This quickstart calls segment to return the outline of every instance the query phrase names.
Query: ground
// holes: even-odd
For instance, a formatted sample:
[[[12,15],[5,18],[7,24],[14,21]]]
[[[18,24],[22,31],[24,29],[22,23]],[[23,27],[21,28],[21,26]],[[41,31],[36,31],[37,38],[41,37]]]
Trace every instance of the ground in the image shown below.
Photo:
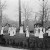
[[[9,47],[6,47],[0,46],[0,50],[50,50],[50,48],[45,48],[47,49],[43,48],[44,49],[39,48],[29,49],[21,49]]]
[[[10,47],[6,47],[0,46],[0,50],[28,50],[26,49],[19,49]]]

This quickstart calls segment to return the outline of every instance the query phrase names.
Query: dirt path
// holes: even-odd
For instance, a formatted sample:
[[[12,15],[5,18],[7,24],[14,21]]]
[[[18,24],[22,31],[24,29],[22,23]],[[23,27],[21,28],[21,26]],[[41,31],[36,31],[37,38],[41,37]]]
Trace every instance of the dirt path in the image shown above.
[[[20,49],[8,47],[4,47],[0,46],[0,50],[28,50],[26,49]]]

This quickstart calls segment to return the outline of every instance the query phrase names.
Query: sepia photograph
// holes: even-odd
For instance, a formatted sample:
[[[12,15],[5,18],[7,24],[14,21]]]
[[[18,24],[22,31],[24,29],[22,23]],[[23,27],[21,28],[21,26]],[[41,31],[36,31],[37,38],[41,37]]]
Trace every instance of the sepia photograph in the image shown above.
[[[0,0],[0,50],[50,50],[50,0]]]

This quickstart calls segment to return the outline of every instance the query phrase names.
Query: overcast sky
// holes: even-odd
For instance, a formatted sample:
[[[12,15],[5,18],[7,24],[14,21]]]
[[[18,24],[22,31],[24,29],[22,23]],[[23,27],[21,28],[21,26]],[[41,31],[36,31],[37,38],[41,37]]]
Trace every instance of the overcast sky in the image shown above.
[[[4,3],[4,1],[6,1],[6,6],[7,4],[5,11],[4,9],[4,14],[7,14],[7,18],[8,18],[14,21],[18,21],[19,18],[18,13],[18,5],[19,7],[18,2],[19,0],[2,0],[2,3]],[[24,4],[25,4],[31,8],[33,8],[31,9],[35,12],[38,12],[39,11],[41,7],[40,8],[40,4],[42,4],[42,0],[21,0],[21,5]],[[50,0],[49,1],[48,3],[50,3]],[[33,15],[32,20],[34,17]]]

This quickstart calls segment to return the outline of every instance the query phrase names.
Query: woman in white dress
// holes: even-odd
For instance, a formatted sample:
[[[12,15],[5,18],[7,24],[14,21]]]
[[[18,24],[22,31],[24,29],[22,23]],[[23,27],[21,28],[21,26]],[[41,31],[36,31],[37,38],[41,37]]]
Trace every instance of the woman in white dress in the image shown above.
[[[1,36],[3,33],[4,27],[2,27],[1,32]]]
[[[43,34],[44,34],[42,30],[43,28],[41,26],[40,31],[39,38],[43,38]]]
[[[35,28],[35,33],[33,34],[37,37],[39,37],[39,35],[38,28]]]
[[[29,37],[29,30],[27,25],[26,30],[26,37]]]

